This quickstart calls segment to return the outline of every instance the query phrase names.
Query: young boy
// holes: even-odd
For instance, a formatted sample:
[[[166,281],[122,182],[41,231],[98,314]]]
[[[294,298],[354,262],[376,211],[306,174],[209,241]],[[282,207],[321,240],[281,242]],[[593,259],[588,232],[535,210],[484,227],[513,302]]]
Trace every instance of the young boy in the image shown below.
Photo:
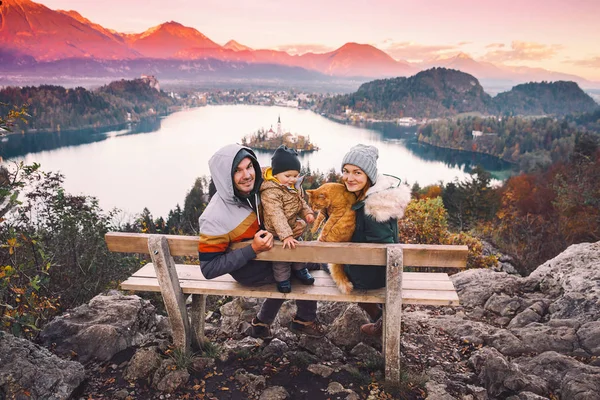
[[[261,203],[263,207],[265,229],[281,240],[284,248],[294,248],[298,242],[293,235],[294,227],[300,225],[305,227],[307,223],[314,223],[314,214],[302,197],[300,190],[295,188],[301,167],[297,152],[283,145],[276,149],[272,157],[271,167],[264,170],[264,181],[260,187]],[[297,278],[305,285],[311,285],[315,282],[304,263],[280,262],[273,262],[273,270],[278,290],[283,293],[291,292],[290,276],[292,270]]]

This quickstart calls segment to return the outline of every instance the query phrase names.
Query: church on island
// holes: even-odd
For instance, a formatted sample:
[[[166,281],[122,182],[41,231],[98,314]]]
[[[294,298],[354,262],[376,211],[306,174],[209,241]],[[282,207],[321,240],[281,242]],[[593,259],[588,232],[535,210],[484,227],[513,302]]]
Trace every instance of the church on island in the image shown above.
[[[268,131],[266,131],[262,128],[255,132],[242,138],[242,145],[249,147],[256,150],[274,150],[281,145],[285,145],[290,148],[297,150],[299,153],[317,151],[319,148],[310,142],[310,137],[291,133],[292,132],[284,132],[282,128],[280,115],[277,122],[277,130],[274,132],[272,125]]]

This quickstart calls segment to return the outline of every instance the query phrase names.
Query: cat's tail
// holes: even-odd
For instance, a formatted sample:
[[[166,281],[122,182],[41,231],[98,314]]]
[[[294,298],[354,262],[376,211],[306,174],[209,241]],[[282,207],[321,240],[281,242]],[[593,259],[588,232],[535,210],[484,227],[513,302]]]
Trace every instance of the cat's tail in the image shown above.
[[[345,294],[349,294],[353,289],[353,285],[346,274],[344,270],[344,264],[327,264],[332,278],[341,292]]]

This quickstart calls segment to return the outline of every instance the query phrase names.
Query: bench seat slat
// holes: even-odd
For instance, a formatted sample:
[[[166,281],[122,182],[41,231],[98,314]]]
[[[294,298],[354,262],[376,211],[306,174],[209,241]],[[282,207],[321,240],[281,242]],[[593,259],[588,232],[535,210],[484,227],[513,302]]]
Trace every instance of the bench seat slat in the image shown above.
[[[243,286],[235,282],[192,281],[180,280],[182,291],[187,294],[230,295],[235,292],[236,296],[263,298],[275,298],[309,300],[378,303],[385,303],[385,289],[380,289],[369,291],[363,291],[357,290],[347,295],[341,293],[336,287],[322,286],[310,286],[296,285],[291,293],[284,294],[274,290],[273,284],[257,287],[251,287]],[[458,297],[454,291],[432,290],[410,290],[402,290],[403,304],[455,305],[459,303]],[[148,278],[136,278],[132,277],[121,283],[122,290],[161,292],[156,279]]]
[[[312,271],[316,280],[314,286],[306,286],[296,283],[291,293],[284,294],[277,291],[274,284],[270,284],[258,287],[251,287],[243,286],[233,280],[232,276],[226,275],[210,280],[205,279],[197,265],[188,265],[178,264],[176,267],[180,285],[184,293],[193,294],[230,295],[234,293],[239,296],[269,298],[299,299],[329,301],[385,303],[385,289],[381,289],[366,291],[356,290],[347,295],[340,292],[331,278],[325,271]],[[403,303],[408,304],[459,305],[459,301],[453,285],[447,274],[443,273],[422,273],[404,272],[403,277]],[[121,283],[121,288],[125,290],[140,291],[160,291],[153,264],[149,263],[136,272],[133,276]]]
[[[453,284],[446,273],[425,273],[403,272],[403,280],[402,289],[448,290],[452,291],[455,289]],[[207,281],[202,274],[199,267],[195,265],[176,264],[176,270],[180,281]],[[315,277],[315,286],[332,287],[337,286],[328,273],[324,271],[317,270],[310,273]],[[149,263],[132,275],[132,277],[145,278],[157,278],[153,264]],[[236,282],[230,275],[224,275],[210,280],[212,282]],[[292,280],[294,290],[301,284]]]

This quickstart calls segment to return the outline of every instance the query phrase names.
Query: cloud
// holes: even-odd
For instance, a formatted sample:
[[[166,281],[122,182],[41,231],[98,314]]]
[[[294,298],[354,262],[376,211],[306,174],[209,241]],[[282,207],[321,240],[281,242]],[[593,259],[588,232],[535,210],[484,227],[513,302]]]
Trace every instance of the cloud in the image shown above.
[[[512,41],[510,49],[502,49],[503,46],[498,46],[501,44],[493,44],[486,47],[497,48],[497,50],[490,51],[481,58],[486,61],[493,62],[520,61],[538,61],[551,58],[562,48],[562,45],[548,45],[532,42]]]
[[[455,52],[459,51],[459,47],[460,47],[468,42],[462,42],[455,45],[426,45],[410,42],[398,42],[384,41],[380,48],[391,56],[396,59],[415,61],[422,61],[434,58],[445,53]]]
[[[487,48],[501,48],[505,47],[505,44],[503,43],[493,43],[486,46],[484,47]]]
[[[275,50],[284,51],[291,55],[300,55],[311,52],[314,53],[325,53],[334,50],[332,47],[320,44],[290,44],[286,45],[275,46]]]
[[[600,56],[596,56],[596,57],[586,59],[574,60],[566,61],[564,62],[578,66],[592,68],[600,68]]]

